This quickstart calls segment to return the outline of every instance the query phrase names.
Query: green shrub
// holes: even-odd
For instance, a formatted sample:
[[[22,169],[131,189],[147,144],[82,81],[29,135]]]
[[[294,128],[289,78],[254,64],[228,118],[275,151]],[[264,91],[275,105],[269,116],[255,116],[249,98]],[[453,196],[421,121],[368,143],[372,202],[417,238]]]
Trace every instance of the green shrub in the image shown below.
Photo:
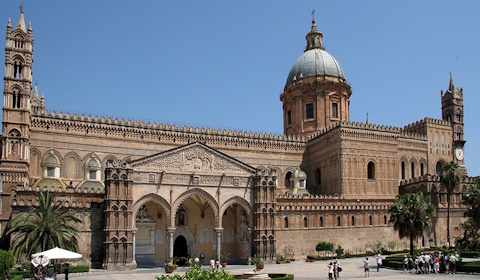
[[[13,267],[15,259],[12,253],[9,251],[0,250],[0,277],[2,277],[2,279],[5,279],[5,277],[8,273],[11,268]]]
[[[22,280],[25,278],[21,275],[16,275],[10,278],[12,280]]]
[[[469,258],[480,258],[480,252],[478,251],[461,251],[460,253],[462,257]]]
[[[472,262],[457,262],[457,265],[456,270],[459,272],[476,273],[480,273],[480,261],[476,261]]]
[[[79,273],[88,272],[90,271],[90,267],[87,265],[78,265],[76,266],[70,266],[69,269],[69,273]],[[62,268],[62,272],[63,274],[63,270]]]

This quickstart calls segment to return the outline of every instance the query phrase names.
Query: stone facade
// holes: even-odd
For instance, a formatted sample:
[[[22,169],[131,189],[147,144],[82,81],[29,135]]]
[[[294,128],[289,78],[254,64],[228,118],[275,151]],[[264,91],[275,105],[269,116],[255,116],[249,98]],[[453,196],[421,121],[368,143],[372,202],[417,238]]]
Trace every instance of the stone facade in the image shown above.
[[[463,90],[456,88],[451,78],[449,87],[442,95],[443,120],[425,119],[401,128],[372,125],[368,123],[353,123],[349,121],[349,99],[352,93],[339,64],[323,47],[322,36],[312,20],[312,30],[307,35],[307,49],[292,70],[281,98],[284,110],[284,135],[279,135],[172,125],[48,111],[45,98],[39,96],[37,85],[32,92],[33,34],[31,23],[26,29],[23,12],[15,29],[8,22],[5,61],[4,96],[0,167],[2,183],[0,220],[2,233],[11,217],[35,205],[34,194],[40,191],[56,192],[63,205],[83,220],[79,246],[85,262],[104,269],[121,270],[160,265],[174,256],[198,256],[207,261],[226,252],[231,253],[229,262],[240,263],[255,255],[273,261],[279,253],[301,259],[314,252],[316,243],[322,240],[334,242],[352,253],[374,250],[379,243],[397,242],[399,248],[406,248],[407,240],[399,240],[388,220],[388,210],[398,193],[421,190],[433,197],[437,210],[433,227],[425,233],[422,243],[431,238],[437,244],[445,244],[445,192],[439,183],[438,172],[442,165],[453,160],[463,165]],[[461,188],[455,190],[451,224],[457,225],[462,219]],[[318,69],[307,68],[321,60]],[[466,177],[464,184],[474,183],[471,178]],[[301,64],[310,58],[312,63]]]

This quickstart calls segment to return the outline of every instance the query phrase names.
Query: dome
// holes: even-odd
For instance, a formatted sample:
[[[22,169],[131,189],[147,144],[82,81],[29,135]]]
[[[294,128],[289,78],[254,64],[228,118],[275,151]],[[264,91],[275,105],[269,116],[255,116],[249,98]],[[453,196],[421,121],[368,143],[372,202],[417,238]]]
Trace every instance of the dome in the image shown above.
[[[345,79],[343,71],[338,61],[330,54],[324,50],[317,48],[306,50],[300,57],[299,57],[292,67],[290,71],[287,79],[286,86],[287,86],[293,83],[294,79],[309,77],[314,77],[319,75],[324,76],[331,76],[340,78]]]

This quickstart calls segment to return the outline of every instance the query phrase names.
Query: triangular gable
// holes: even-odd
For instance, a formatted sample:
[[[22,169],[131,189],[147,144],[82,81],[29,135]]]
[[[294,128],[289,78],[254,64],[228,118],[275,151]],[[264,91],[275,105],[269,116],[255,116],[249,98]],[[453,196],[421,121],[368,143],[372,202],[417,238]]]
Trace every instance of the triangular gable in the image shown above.
[[[135,171],[146,172],[173,172],[205,174],[224,174],[242,176],[255,174],[255,168],[252,167],[203,144],[199,142],[195,142],[190,144],[139,159],[132,162],[132,166]]]

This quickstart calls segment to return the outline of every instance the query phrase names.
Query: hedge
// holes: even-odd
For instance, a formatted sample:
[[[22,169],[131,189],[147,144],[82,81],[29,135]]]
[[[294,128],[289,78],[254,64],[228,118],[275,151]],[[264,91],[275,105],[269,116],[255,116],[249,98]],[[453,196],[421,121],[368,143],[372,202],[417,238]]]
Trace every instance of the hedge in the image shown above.
[[[456,269],[458,272],[479,273],[480,273],[480,261],[476,261],[472,262],[457,262],[457,266]]]

